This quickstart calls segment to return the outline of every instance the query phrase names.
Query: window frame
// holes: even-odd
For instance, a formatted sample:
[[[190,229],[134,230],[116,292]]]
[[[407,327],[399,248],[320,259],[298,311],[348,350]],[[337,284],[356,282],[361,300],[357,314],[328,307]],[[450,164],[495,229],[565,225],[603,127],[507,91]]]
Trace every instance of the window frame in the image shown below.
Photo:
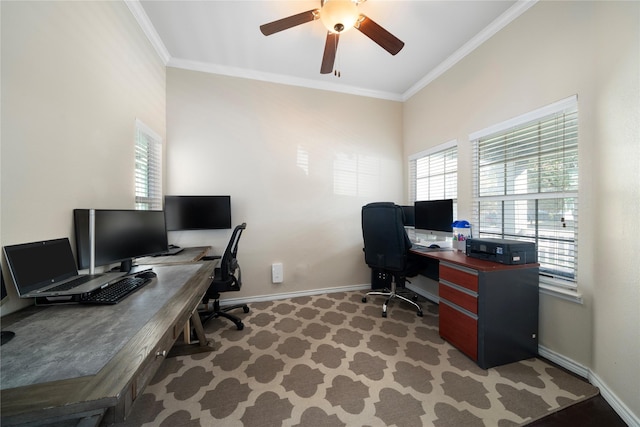
[[[137,210],[162,210],[163,206],[162,169],[162,138],[148,126],[138,119],[135,120],[134,153],[134,183],[135,205]]]
[[[454,199],[454,217],[455,219],[457,210],[458,180],[458,141],[456,139],[438,145],[426,150],[413,154],[408,157],[409,183],[408,199],[411,204],[418,200],[429,200],[450,199]],[[417,165],[420,160],[443,154],[448,151],[454,151],[456,161],[454,170],[446,170],[446,165],[443,169],[443,185],[444,187],[442,196],[434,197],[430,194],[425,198],[418,199],[418,169]],[[419,179],[431,179],[439,174],[433,174],[429,174]],[[453,194],[447,192],[447,188],[452,188],[455,190]],[[448,187],[451,181],[453,181],[453,187]]]
[[[473,221],[476,226],[478,236],[484,231],[480,227],[480,203],[492,201],[499,201],[504,205],[505,201],[524,200],[535,201],[535,219],[533,237],[537,243],[539,239],[546,240],[550,238],[540,235],[539,201],[546,201],[572,199],[575,203],[575,213],[571,230],[573,234],[571,252],[575,257],[572,266],[572,278],[561,278],[559,273],[554,276],[541,271],[540,280],[540,288],[544,291],[570,300],[581,301],[581,297],[578,291],[578,220],[579,192],[577,182],[580,170],[576,171],[575,186],[568,184],[558,191],[552,192],[547,192],[548,187],[544,187],[538,181],[538,187],[536,192],[528,190],[520,194],[505,192],[499,195],[480,195],[481,175],[479,161],[479,141],[495,137],[500,134],[506,137],[515,129],[520,129],[550,120],[554,115],[571,114],[575,111],[575,141],[572,140],[572,149],[575,150],[576,170],[579,146],[579,114],[576,94],[565,99],[482,130],[468,135],[472,148],[473,178]],[[561,264],[560,249],[556,249],[554,261]],[[505,228],[504,213],[502,213],[501,226],[501,233],[505,236]],[[504,160],[504,165],[506,169],[513,160]],[[569,162],[566,157],[561,158],[564,166]],[[505,148],[513,148],[513,143],[505,144]],[[559,153],[561,149],[555,147],[554,151]],[[538,156],[543,151],[538,147]],[[514,237],[506,233],[509,239]],[[522,239],[531,241],[530,237]],[[564,117],[562,123],[567,123]]]

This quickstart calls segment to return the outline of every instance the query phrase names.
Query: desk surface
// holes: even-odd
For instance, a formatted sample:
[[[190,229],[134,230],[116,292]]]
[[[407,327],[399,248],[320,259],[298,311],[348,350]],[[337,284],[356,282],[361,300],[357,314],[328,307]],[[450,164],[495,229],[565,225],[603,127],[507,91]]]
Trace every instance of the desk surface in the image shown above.
[[[454,264],[474,269],[480,271],[494,271],[515,269],[530,268],[533,266],[538,266],[538,264],[507,265],[495,262],[475,258],[467,256],[464,252],[455,250],[440,250],[413,248],[409,251],[414,254],[441,261],[445,261]]]
[[[139,373],[158,343],[176,324],[189,317],[200,301],[209,283],[208,277],[215,266],[215,261],[182,265],[153,267],[158,278],[116,305],[103,306],[83,305],[62,305],[30,308],[2,317],[3,329],[12,330],[16,335],[10,342],[0,347],[0,386],[2,423],[28,420],[35,416],[45,418],[53,414],[58,416],[60,411],[72,413],[115,406],[132,378]]]
[[[176,265],[196,262],[206,255],[211,248],[211,246],[204,246],[202,247],[186,247],[180,252],[174,255],[162,256],[153,256],[140,258],[136,260],[136,263],[142,265]]]

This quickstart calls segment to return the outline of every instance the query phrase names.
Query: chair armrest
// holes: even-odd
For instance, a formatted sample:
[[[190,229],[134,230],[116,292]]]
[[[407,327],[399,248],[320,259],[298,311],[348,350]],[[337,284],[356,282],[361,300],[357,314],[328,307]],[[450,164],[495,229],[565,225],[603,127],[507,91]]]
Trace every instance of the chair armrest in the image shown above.
[[[213,260],[220,259],[223,257],[219,255],[212,255],[210,256],[204,256],[200,259],[203,260]]]

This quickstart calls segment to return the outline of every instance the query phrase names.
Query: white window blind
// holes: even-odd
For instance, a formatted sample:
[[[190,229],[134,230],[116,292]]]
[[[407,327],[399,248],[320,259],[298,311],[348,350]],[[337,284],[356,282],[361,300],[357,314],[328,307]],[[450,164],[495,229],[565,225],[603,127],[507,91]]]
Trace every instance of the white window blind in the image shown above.
[[[542,283],[575,289],[577,280],[578,198],[578,121],[577,98],[573,97],[508,122],[508,126],[497,126],[484,134],[478,133],[470,137],[473,147],[474,187],[474,227],[479,238],[502,238],[536,242]]]
[[[160,137],[147,126],[139,120],[136,120],[135,131],[135,197],[136,209],[143,210],[162,210],[162,141]]]
[[[409,157],[409,201],[412,202],[416,201],[450,199],[454,199],[454,212],[456,211],[455,206],[455,202],[457,198],[457,142],[455,140],[416,154]]]

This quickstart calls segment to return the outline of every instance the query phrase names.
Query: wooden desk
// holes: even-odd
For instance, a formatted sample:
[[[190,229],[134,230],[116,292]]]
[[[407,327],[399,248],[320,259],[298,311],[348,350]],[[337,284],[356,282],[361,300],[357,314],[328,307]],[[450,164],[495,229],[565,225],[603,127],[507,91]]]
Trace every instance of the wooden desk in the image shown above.
[[[538,352],[538,317],[539,297],[538,284],[539,264],[508,265],[467,257],[464,253],[456,251],[431,251],[412,248],[411,253],[438,261],[438,274],[440,303],[439,318],[439,332],[441,337],[455,346],[484,369],[536,356]]]
[[[99,421],[103,414],[107,423],[122,421],[133,403],[151,379],[167,353],[181,333],[186,322],[192,318],[202,345],[208,345],[197,313],[193,315],[205,292],[216,261],[181,265],[152,267],[158,278],[116,305],[61,305],[42,307],[30,307],[2,318],[3,328],[11,330],[17,334],[10,342],[0,347],[0,395],[1,401],[0,424],[6,426],[32,422],[38,425],[73,419],[93,419]]]
[[[412,249],[409,251],[413,254],[418,255],[436,260],[450,263],[465,267],[471,268],[480,271],[486,271],[511,270],[523,269],[540,266],[537,264],[506,265],[499,263],[475,258],[467,256],[464,251],[450,250],[435,250],[426,248],[424,249]]]
[[[186,247],[180,252],[174,255],[145,257],[137,259],[137,264],[145,266],[168,265],[178,265],[197,262],[201,260],[211,250],[211,246],[204,246],[200,247]],[[184,336],[184,340],[186,344],[192,344],[191,331],[192,323],[188,320],[183,328]],[[138,268],[139,271],[142,268]]]
[[[136,260],[136,264],[147,265],[176,265],[197,262],[201,260],[208,252],[211,248],[211,246],[205,246],[201,247],[186,247],[180,252],[174,255],[162,256],[153,256],[140,258]]]

